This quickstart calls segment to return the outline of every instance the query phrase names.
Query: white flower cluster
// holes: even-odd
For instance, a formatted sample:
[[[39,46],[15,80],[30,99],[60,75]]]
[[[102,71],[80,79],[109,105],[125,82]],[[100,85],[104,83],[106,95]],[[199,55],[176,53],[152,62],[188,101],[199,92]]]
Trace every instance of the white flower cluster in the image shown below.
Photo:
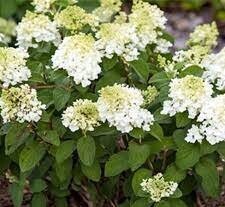
[[[152,177],[154,178],[143,179],[142,183],[140,184],[142,188],[143,191],[150,194],[150,199],[156,202],[162,201],[161,200],[162,198],[169,197],[174,194],[178,186],[178,185],[176,182],[170,181],[169,182],[165,181],[162,174],[160,173],[159,173],[154,176]]]
[[[212,145],[225,140],[225,135],[224,137],[225,131],[225,95],[218,95],[217,97],[213,98],[211,98],[208,102],[204,104],[201,110],[201,112],[197,119],[198,122],[200,122],[199,125],[193,125],[191,129],[189,129],[187,136],[185,139],[187,142],[194,143],[197,141],[201,143],[203,139],[205,139]]]
[[[91,15],[93,14],[88,13],[82,8],[78,6],[74,5],[70,6],[68,6],[64,9],[58,13],[54,16],[54,20],[59,28],[60,27],[61,27],[66,29],[73,33],[77,33],[87,26],[89,26],[94,29],[98,24],[96,17],[97,16]]]
[[[191,46],[194,45],[200,45],[204,47],[206,47],[213,48],[217,43],[217,39],[219,34],[216,23],[214,21],[212,24],[208,24],[198,25],[195,29],[190,35],[190,37],[188,41],[187,40],[187,45]]]
[[[143,128],[143,130],[148,131],[150,130],[150,125],[152,125],[154,120],[153,115],[147,110],[140,107],[144,102],[144,100],[140,90],[130,87],[123,85],[115,84],[112,86],[108,86],[100,90],[100,97],[98,98],[97,105],[102,122],[108,121],[110,126],[116,126],[117,130],[123,132],[121,133],[126,133],[130,132],[134,128]]]
[[[60,43],[61,39],[61,38],[55,23],[50,20],[49,17],[43,14],[36,14],[31,12],[27,12],[25,16],[16,28],[17,36],[17,44],[21,47],[25,49],[27,49],[30,47],[38,47],[37,43],[42,42],[51,42],[56,46]],[[33,41],[34,39],[36,42],[35,44]]]
[[[33,0],[32,4],[34,5],[36,13],[37,12],[48,12],[51,6],[56,0]]]
[[[170,116],[174,116],[175,114],[179,112],[183,112],[187,110],[189,114],[189,118],[195,118],[195,117],[200,111],[203,105],[205,105],[210,98],[212,94],[212,87],[209,83],[204,81],[202,78],[191,75],[188,75],[183,78],[177,79],[179,78],[172,79],[172,80],[169,86],[170,86],[169,94],[168,95],[171,100],[168,100],[164,101],[163,107],[162,114],[169,114]]]
[[[162,53],[168,53],[169,51],[169,47],[170,49],[173,45],[173,44],[165,39],[159,38],[158,38],[156,42],[156,45],[155,52]]]
[[[27,81],[31,76],[31,71],[27,68],[26,64],[26,60],[29,56],[26,52],[18,48],[14,48],[8,47],[9,48],[4,47],[0,47],[0,80],[3,84],[3,87],[7,87],[10,85],[15,85],[18,83],[22,83],[23,81]]]
[[[218,90],[224,90],[225,88],[225,48],[223,48],[219,53],[215,54],[211,54],[205,57],[201,63],[201,64],[205,69],[204,73],[203,74],[203,78],[210,82],[211,83],[215,83],[216,86]]]
[[[73,77],[76,84],[80,84],[81,83],[83,87],[90,85],[92,80],[98,79],[98,75],[101,71],[101,67],[98,65],[101,61],[101,56],[100,52],[96,49],[95,44],[95,39],[90,35],[80,34],[72,36],[65,37],[63,41],[59,46],[52,58],[53,66],[55,68],[61,68],[66,70],[69,76]]]
[[[96,8],[93,12],[94,15],[98,17],[98,21],[101,22],[110,22],[112,20],[112,16],[120,11],[122,3],[121,0],[100,0],[100,7]]]
[[[100,26],[100,30],[96,33],[96,38],[98,39],[96,42],[96,46],[98,50],[102,52],[102,54],[108,58],[112,58],[114,54],[118,54],[116,55],[121,56],[127,61],[131,61],[137,59],[137,58],[139,54],[138,50],[138,46],[137,46],[139,41],[135,32],[135,27],[128,23],[121,24],[117,23],[105,23]]]
[[[160,37],[160,32],[158,32],[158,29],[165,29],[165,25],[167,20],[164,15],[164,12],[159,9],[156,5],[150,5],[149,3],[141,1],[142,0],[139,0],[135,1],[133,6],[132,8],[132,12],[129,16],[129,22],[133,25],[135,26],[136,30],[139,40],[139,47],[143,50],[148,44],[157,43],[158,41],[157,39],[159,35]]]
[[[93,131],[95,126],[96,127],[100,125],[99,124],[100,119],[98,110],[96,104],[91,101],[86,99],[84,100],[79,99],[73,103],[73,106],[68,107],[64,112],[62,116],[62,122],[64,126],[69,128],[72,132],[76,131],[79,129],[83,130],[84,131]]]
[[[165,29],[166,18],[164,17],[164,13],[156,6],[151,5],[147,2],[137,1],[133,6],[131,14],[127,16],[124,12],[120,12],[118,16],[115,16],[115,21],[112,23],[105,23],[101,25],[99,31],[96,32],[97,44],[96,42],[98,48],[106,57],[111,58],[115,54],[123,57],[127,61],[132,61],[138,59],[139,51],[143,51],[148,44],[156,44],[156,52],[167,53],[172,45],[169,41],[166,40],[161,37],[162,33],[158,31],[164,29]]]
[[[0,101],[1,115],[3,119],[3,122],[6,123],[12,121],[17,121],[21,123],[26,122],[24,121],[31,122],[31,121],[38,122],[40,119],[42,114],[42,110],[45,109],[45,105],[42,104],[37,98],[37,93],[35,89],[30,88],[30,86],[26,84],[24,85],[19,86],[21,87],[12,87],[8,89],[3,89],[1,94]]]

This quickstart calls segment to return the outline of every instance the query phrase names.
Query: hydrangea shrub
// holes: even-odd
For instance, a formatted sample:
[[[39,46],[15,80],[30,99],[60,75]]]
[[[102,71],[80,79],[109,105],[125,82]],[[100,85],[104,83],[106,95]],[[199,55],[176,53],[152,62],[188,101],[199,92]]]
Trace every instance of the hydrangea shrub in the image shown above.
[[[193,206],[200,192],[203,196],[218,197],[220,190],[220,175],[225,154],[225,75],[224,70],[225,62],[224,49],[214,55],[213,50],[216,44],[218,33],[215,23],[198,26],[192,33],[183,50],[172,52],[173,39],[166,31],[166,19],[163,12],[156,6],[140,0],[135,0],[132,5],[118,0],[102,0],[99,6],[91,10],[80,6],[82,2],[71,0],[33,0],[33,11],[28,11],[16,28],[17,44],[13,47],[4,46],[0,48],[0,78],[1,86],[0,105],[1,113],[0,172],[4,174],[11,184],[9,190],[15,207],[22,206],[24,188],[32,194],[31,206],[48,206],[50,201],[59,207],[67,206],[69,200],[75,196],[89,206],[150,207],[178,207]]]

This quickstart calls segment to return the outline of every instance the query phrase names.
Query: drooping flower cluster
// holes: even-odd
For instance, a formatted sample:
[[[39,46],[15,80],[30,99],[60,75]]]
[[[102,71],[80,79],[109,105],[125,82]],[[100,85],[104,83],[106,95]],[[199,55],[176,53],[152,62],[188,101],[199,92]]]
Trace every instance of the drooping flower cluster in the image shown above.
[[[81,31],[85,26],[89,26],[93,27],[97,24],[95,16],[86,12],[85,10],[78,6],[74,5],[73,6],[69,6],[57,14],[56,13],[55,20],[56,24],[57,22],[58,27],[62,27],[74,33]]]
[[[73,77],[76,84],[80,84],[81,83],[83,87],[90,85],[92,80],[98,79],[98,75],[101,71],[101,67],[98,65],[101,61],[101,55],[99,51],[95,47],[95,39],[90,35],[80,34],[72,36],[65,37],[63,41],[59,46],[52,58],[53,66],[55,68],[61,68],[66,70],[69,76]]]
[[[42,114],[42,110],[45,109],[45,105],[42,104],[37,98],[37,93],[35,89],[30,88],[30,86],[26,84],[24,85],[19,86],[21,87],[12,87],[8,89],[3,89],[1,94],[0,101],[1,115],[3,119],[3,122],[6,123],[12,121],[17,121],[21,123],[26,122],[24,121],[31,122],[31,121],[38,122],[40,119]]]
[[[213,91],[212,92],[212,87],[209,83],[205,82],[202,78],[191,75],[188,75],[183,78],[178,79],[178,78],[173,79],[170,84],[170,87],[168,97],[172,100],[168,100],[164,101],[163,107],[162,114],[168,114],[173,117],[176,113],[183,112],[187,110],[189,115],[189,118],[195,118],[195,117],[200,111],[203,105],[205,105],[208,100],[211,96]]]
[[[170,181],[169,182],[165,181],[163,176],[160,172],[151,178],[145,179],[144,179],[140,185],[141,185],[143,191],[149,194],[150,194],[151,201],[152,200],[156,202],[162,201],[161,200],[162,198],[169,197],[174,194],[178,186],[178,185],[176,182]]]
[[[120,11],[122,3],[121,0],[101,0],[100,3],[100,7],[97,7],[93,12],[94,15],[97,16],[99,22],[110,22],[112,20],[112,16]]]
[[[213,98],[211,98],[208,102],[204,104],[201,110],[201,112],[197,119],[199,123],[199,125],[193,125],[191,129],[189,129],[187,136],[185,139],[187,142],[194,143],[197,141],[201,143],[203,139],[205,139],[212,145],[225,140],[225,95],[218,95],[217,97]]]
[[[207,81],[211,83],[215,83],[216,86],[218,90],[224,90],[225,88],[225,48],[223,48],[219,53],[215,54],[211,54],[205,57],[202,62],[201,64],[205,69],[204,73],[203,74],[203,78],[207,80]]]
[[[17,44],[21,47],[25,49],[27,49],[30,47],[38,47],[37,43],[44,42],[51,42],[55,45],[57,46],[60,42],[61,38],[55,23],[50,20],[49,17],[43,14],[36,14],[31,12],[27,12],[25,16],[16,28],[17,36]],[[36,43],[32,42],[35,41]]]
[[[134,128],[143,128],[143,130],[148,131],[150,130],[150,125],[152,125],[154,120],[153,116],[148,110],[141,108],[142,103],[143,105],[144,100],[140,90],[130,87],[123,85],[115,84],[112,86],[108,86],[99,90],[100,96],[98,99],[97,104],[100,116],[103,122],[108,121],[110,126],[116,126],[117,130],[123,132],[121,133],[126,133],[130,132]]]
[[[97,49],[101,51],[103,55],[107,57],[108,58],[112,58],[114,54],[118,54],[116,55],[121,56],[127,61],[131,61],[137,59],[138,55],[139,55],[138,48],[137,43],[138,45],[138,39],[135,32],[135,29],[131,24],[127,23],[122,24],[116,23],[105,23],[100,26],[100,30],[96,33],[97,40],[96,45]]]
[[[97,108],[96,103],[86,99],[84,100],[79,99],[73,103],[73,106],[68,107],[64,112],[62,116],[62,122],[64,126],[69,128],[72,132],[76,131],[80,129],[84,131],[93,131],[95,127],[99,126],[100,124],[100,120],[99,113]]]
[[[26,52],[18,48],[17,49],[9,47],[8,48],[4,47],[0,47],[0,80],[3,84],[3,87],[7,87],[10,85],[15,85],[18,83],[22,83],[23,81],[27,81],[31,76],[31,71],[27,68],[26,63],[26,58],[30,57],[29,56]]]

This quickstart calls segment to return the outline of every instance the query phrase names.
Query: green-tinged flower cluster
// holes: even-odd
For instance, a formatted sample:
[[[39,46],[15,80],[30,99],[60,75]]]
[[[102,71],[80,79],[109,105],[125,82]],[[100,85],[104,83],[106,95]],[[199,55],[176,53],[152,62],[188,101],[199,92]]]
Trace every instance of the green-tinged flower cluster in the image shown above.
[[[166,182],[168,181],[165,181],[163,176],[160,172],[156,175],[152,177],[154,178],[144,179],[141,184],[142,190],[150,195],[151,200],[156,201],[154,202],[159,202],[162,198],[169,197],[174,194],[178,186],[178,184],[172,181]]]
[[[212,48],[217,44],[217,39],[219,34],[216,23],[214,22],[210,24],[206,24],[200,25],[195,28],[194,32],[190,34],[190,37],[188,41],[187,40],[187,45],[190,46],[196,45],[200,45],[207,48],[207,47]]]
[[[73,103],[73,106],[68,107],[64,112],[62,116],[62,121],[63,125],[69,128],[72,132],[76,131],[80,129],[84,131],[84,132],[89,131],[93,131],[95,127],[99,126],[100,124],[100,120],[99,113],[97,108],[96,103],[93,102],[89,100],[83,100],[79,99]]]
[[[156,98],[159,94],[159,93],[155,86],[148,86],[146,90],[142,91],[142,96],[143,94],[144,101],[143,105],[146,106],[150,105]]]
[[[26,59],[30,56],[25,52],[19,48],[14,48],[8,47],[10,48],[4,47],[0,47],[0,80],[3,84],[4,87],[8,87],[10,85],[15,85],[22,82],[22,81],[26,81],[31,77],[31,73],[29,69],[27,68],[26,63]]]
[[[200,25],[195,29],[193,33],[190,34],[190,39],[186,42],[187,48],[182,50],[176,51],[174,57],[173,55],[172,60],[169,60],[159,55],[158,58],[159,65],[165,69],[165,71],[171,74],[175,77],[181,71],[177,71],[176,65],[180,63],[182,63],[183,67],[181,70],[183,70],[190,66],[194,65],[201,66],[202,64],[203,59],[205,59],[212,51],[212,50],[216,44],[217,41],[216,41],[219,33],[216,25],[214,21],[212,24],[208,24]]]
[[[6,20],[2,18],[0,18],[0,43],[7,44],[11,41],[11,37],[14,36],[15,36],[16,32],[15,31],[16,23],[12,20]]]
[[[75,6],[69,6],[67,7],[63,10],[58,13],[55,17],[55,21],[59,27],[62,27],[74,33],[78,32],[83,29],[84,29],[85,26],[96,26],[97,23],[96,20],[95,16],[86,12],[85,10],[78,6],[74,5]]]
[[[97,17],[99,22],[109,22],[111,21],[114,14],[118,13],[121,9],[122,4],[121,0],[101,0],[100,3],[100,7],[96,8],[93,12],[93,14]]]
[[[19,86],[21,87],[12,87],[8,89],[3,89],[2,92],[0,99],[1,116],[2,116],[4,123],[15,121],[22,123],[26,121],[29,122],[38,122],[40,119],[42,114],[42,110],[45,109],[45,105],[42,104],[37,98],[37,93],[35,89],[30,88],[30,86],[26,84],[24,85]]]
[[[129,16],[130,23],[134,25],[135,26],[137,30],[139,35],[144,43],[146,41],[150,42],[155,42],[157,38],[158,35],[157,28],[164,29],[165,29],[166,18],[164,17],[164,13],[158,7],[154,5],[150,5],[149,3],[141,1],[136,1],[133,6],[132,8],[132,12]]]
[[[17,35],[17,44],[21,47],[25,49],[27,49],[30,47],[36,47],[39,45],[36,43],[45,42],[51,42],[56,45],[58,45],[61,39],[61,38],[55,23],[51,21],[51,20],[47,15],[43,14],[39,14],[32,12],[28,11],[24,17],[23,17],[21,22],[17,25],[16,29]]]

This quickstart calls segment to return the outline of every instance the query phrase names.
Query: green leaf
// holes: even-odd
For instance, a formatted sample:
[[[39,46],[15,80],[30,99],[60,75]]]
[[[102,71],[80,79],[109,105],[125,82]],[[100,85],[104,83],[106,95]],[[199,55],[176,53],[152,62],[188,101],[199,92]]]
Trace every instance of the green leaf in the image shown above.
[[[17,8],[17,6],[15,0],[7,0],[7,4],[5,1],[6,0],[0,0],[0,16],[6,18],[8,18],[16,12]]]
[[[65,134],[66,130],[66,128],[62,123],[61,119],[58,117],[53,117],[52,120],[52,126],[53,130],[57,131],[57,133],[59,136],[63,136]]]
[[[45,147],[42,145],[34,141],[30,144],[24,147],[20,154],[19,159],[19,165],[22,172],[24,172],[30,170],[41,160],[45,153]]]
[[[185,70],[181,71],[179,76],[182,77],[184,77],[188,75],[192,75],[200,77],[202,77],[202,75],[204,71],[202,68],[196,65],[192,65],[194,66],[187,67]]]
[[[178,187],[175,192],[169,197],[174,198],[178,198],[182,197],[182,192]]]
[[[31,187],[31,191],[34,193],[38,193],[46,189],[47,185],[45,181],[41,179],[35,179],[33,180],[32,181],[30,187]]]
[[[19,123],[12,123],[6,135],[5,140],[5,150],[7,155],[11,154],[12,153],[20,146],[26,141],[30,133],[30,132],[29,128],[28,128],[26,123],[21,124]]]
[[[153,84],[154,85],[159,89],[168,85],[170,81],[166,73],[167,72],[161,72],[154,74],[151,78],[149,82],[149,84]]]
[[[38,100],[42,101],[41,102],[47,106],[47,109],[52,103],[53,105],[53,96],[52,89],[40,89],[42,90],[38,90],[37,95],[38,93]]]
[[[183,144],[182,148],[179,148],[176,154],[176,165],[182,170],[188,169],[190,167],[194,166],[199,160],[201,153],[200,155],[200,150],[199,145],[193,144],[188,144],[188,143],[184,145]]]
[[[67,90],[66,90],[63,88],[55,88],[53,92],[53,98],[55,106],[57,110],[58,111],[59,111],[64,108],[66,104],[69,100],[70,96],[71,93]]]
[[[21,206],[23,199],[23,192],[24,186],[18,183],[14,183],[10,185],[9,190],[10,195],[13,203],[14,207],[21,207]]]
[[[176,124],[177,128],[181,128],[187,126],[191,121],[192,120],[188,118],[188,113],[186,112],[182,113],[177,113],[175,116],[176,120]]]
[[[99,1],[97,0],[79,0],[77,4],[81,7],[88,11],[91,11],[95,8],[99,6]]]
[[[164,136],[163,130],[161,126],[157,123],[155,123],[150,127],[150,131],[149,134],[150,134],[154,137],[159,140],[162,140]]]
[[[111,156],[107,162],[106,161],[105,168],[105,176],[108,177],[115,176],[128,169],[129,169],[129,162],[128,164],[129,155],[127,151],[122,151],[118,153]]]
[[[132,171],[136,170],[138,168],[144,163],[145,163],[146,159],[149,157],[150,153],[150,147],[146,144],[142,144],[142,145],[132,142],[130,142],[129,145],[129,156],[128,161]]]
[[[44,130],[46,131],[42,131],[38,132],[38,134],[42,139],[48,143],[52,144],[53,145],[58,146],[60,145],[60,141],[59,136],[55,130]]]
[[[55,170],[56,174],[60,181],[61,182],[69,181],[71,179],[72,175],[72,158],[70,158],[61,163],[55,163]]]
[[[160,201],[160,202],[155,204],[154,207],[171,207],[169,201],[165,201],[164,200]]]
[[[88,166],[81,164],[81,169],[85,176],[86,176],[91,180],[97,182],[100,180],[101,176],[101,170],[99,162],[96,159],[93,164],[90,166]]]
[[[36,193],[38,194],[34,194],[32,198],[31,205],[31,207],[46,207],[47,205],[47,203],[45,195],[42,193]]]
[[[66,198],[57,198],[56,197],[55,202],[56,207],[68,207],[68,204]]]
[[[100,78],[96,85],[95,91],[97,92],[98,91],[103,87],[110,85],[114,85],[116,83],[122,83],[123,81],[122,75],[121,73],[121,69],[116,67],[104,73],[103,77]]]
[[[75,149],[76,148],[75,143],[73,140],[67,140],[69,141],[65,141],[60,144],[56,151],[55,158],[56,156],[56,161],[59,163],[61,163],[71,156],[71,155]]]
[[[169,199],[165,201],[163,200],[158,203],[156,203],[154,207],[187,207],[187,206],[182,200],[178,199]]]
[[[147,199],[145,198],[141,198],[137,200],[130,206],[133,207],[149,207],[150,203],[151,202]]]
[[[200,142],[200,150],[201,156],[208,154],[210,154],[217,150],[219,146],[221,146],[222,143],[217,144],[219,145],[214,144],[216,145],[211,145],[208,141],[204,140],[203,140],[201,144]]]
[[[186,207],[188,206],[184,203],[185,202],[180,199],[169,199],[169,201],[168,201],[170,205],[170,207]]]
[[[132,187],[134,192],[136,196],[143,197],[148,197],[149,195],[145,192],[142,190],[141,184],[144,178],[145,179],[150,178],[152,176],[152,172],[150,170],[142,168],[135,172],[135,173],[132,180]]]
[[[102,62],[103,68],[106,72],[107,71],[111,69],[115,66],[118,61],[118,57],[115,55],[111,58],[103,58]]]
[[[170,165],[169,165],[166,170],[164,174],[164,176],[165,180],[170,181],[178,182],[178,183],[182,181],[186,176],[186,171],[184,170],[180,170],[174,163]]]
[[[217,197],[219,194],[219,177],[215,163],[210,159],[206,158],[202,158],[197,164],[195,167],[196,172],[200,177],[201,175],[202,180],[201,184],[203,189],[207,195],[213,197]]]
[[[81,161],[84,165],[91,166],[93,164],[95,157],[96,149],[95,142],[93,138],[89,136],[85,137],[81,137],[78,141],[77,144],[77,149],[79,157]]]
[[[145,131],[142,129],[138,128],[134,128],[129,134],[131,136],[137,139],[141,139],[144,138],[145,134]]]
[[[140,59],[130,62],[129,63],[139,77],[143,82],[147,82],[149,75],[149,67],[147,63],[147,61],[146,63],[143,59]]]
[[[225,142],[223,141],[224,142],[220,142],[218,146],[217,152],[219,153],[223,160],[224,158],[225,160]]]

